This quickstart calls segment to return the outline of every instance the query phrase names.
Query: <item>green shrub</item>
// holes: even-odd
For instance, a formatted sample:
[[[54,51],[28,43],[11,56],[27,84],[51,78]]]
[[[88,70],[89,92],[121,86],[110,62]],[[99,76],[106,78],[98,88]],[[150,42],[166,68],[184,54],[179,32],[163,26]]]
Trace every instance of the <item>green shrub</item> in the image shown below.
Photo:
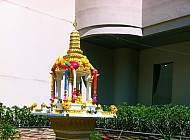
[[[0,139],[2,140],[6,140],[10,139],[13,140],[15,135],[19,135],[20,138],[20,133],[17,128],[18,127],[16,127],[13,125],[9,123],[4,121],[0,121]]]
[[[91,140],[101,140],[101,139],[100,135],[98,131],[95,130],[91,132],[89,138]]]
[[[0,139],[3,140],[14,139],[14,135],[19,134],[18,127],[48,127],[50,126],[50,122],[49,118],[45,116],[33,115],[30,113],[30,109],[29,108],[25,106],[21,108],[17,106],[10,107],[6,107],[6,106],[2,104],[4,103],[0,103]]]
[[[101,118],[96,122],[96,126],[99,128],[110,129],[120,130],[131,131],[139,132],[154,133],[161,134],[166,140],[170,140],[172,137],[177,136],[182,136],[189,137],[190,135],[190,108],[186,106],[182,105],[178,105],[170,104],[162,106],[147,106],[139,104],[138,104],[134,106],[129,106],[125,103],[122,105],[117,106],[118,110],[117,114],[117,118],[108,119],[102,118]]]
[[[0,119],[3,121],[9,122],[11,124],[18,127],[48,127],[50,126],[50,122],[49,118],[45,116],[33,115],[31,113],[29,108],[25,106],[21,108],[17,106],[9,107],[4,106],[1,102],[0,104]]]

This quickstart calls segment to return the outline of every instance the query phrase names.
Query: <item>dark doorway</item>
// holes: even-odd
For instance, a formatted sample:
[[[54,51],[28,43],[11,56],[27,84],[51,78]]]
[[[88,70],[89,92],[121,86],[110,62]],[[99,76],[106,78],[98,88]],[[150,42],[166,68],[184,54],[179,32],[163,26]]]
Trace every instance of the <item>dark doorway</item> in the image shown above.
[[[152,102],[153,105],[161,105],[168,104],[172,102],[172,90],[173,72],[173,63],[166,63],[162,64],[155,64],[154,66],[153,85]]]

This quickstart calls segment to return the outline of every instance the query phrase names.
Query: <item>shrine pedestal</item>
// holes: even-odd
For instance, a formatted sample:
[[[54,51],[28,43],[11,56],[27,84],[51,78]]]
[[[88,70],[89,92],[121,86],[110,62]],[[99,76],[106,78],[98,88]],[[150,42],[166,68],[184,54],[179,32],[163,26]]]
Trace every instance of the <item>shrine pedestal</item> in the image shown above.
[[[56,139],[59,140],[89,140],[89,136],[91,132],[92,131],[93,131],[95,127],[95,123],[97,119],[98,118],[86,117],[72,117],[54,116],[50,116],[51,126],[54,130],[56,135]]]

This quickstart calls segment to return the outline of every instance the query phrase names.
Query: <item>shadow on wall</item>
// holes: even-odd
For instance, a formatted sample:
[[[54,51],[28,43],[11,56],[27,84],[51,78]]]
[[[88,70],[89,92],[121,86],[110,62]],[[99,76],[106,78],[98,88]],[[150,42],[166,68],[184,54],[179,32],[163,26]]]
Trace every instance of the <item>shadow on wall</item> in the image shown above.
[[[81,42],[81,49],[83,50],[83,54],[87,56],[92,65],[98,70],[99,74],[100,74],[98,78],[97,95],[98,103],[103,104],[113,104],[113,69],[112,65],[113,61],[113,51],[109,49],[98,46],[97,46],[83,42]]]
[[[137,103],[138,72],[138,51],[131,49],[127,48],[117,49],[114,50],[98,46],[84,42],[81,42],[81,47],[85,54],[96,69],[99,71],[100,75],[98,78],[98,102],[102,104],[114,104],[118,105],[124,103],[122,102],[126,102],[132,105]]]

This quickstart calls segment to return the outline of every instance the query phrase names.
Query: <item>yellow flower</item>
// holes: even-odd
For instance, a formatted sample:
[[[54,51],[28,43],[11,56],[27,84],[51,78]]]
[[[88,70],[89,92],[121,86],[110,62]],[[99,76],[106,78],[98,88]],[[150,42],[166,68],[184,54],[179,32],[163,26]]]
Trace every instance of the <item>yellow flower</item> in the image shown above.
[[[55,63],[57,67],[59,65],[61,64],[60,59],[59,57],[58,60],[57,58]]]
[[[66,62],[65,61],[63,57],[61,57],[60,59],[59,57],[59,62],[62,63]]]
[[[116,114],[117,110],[117,107],[115,105],[111,105],[110,108],[113,113]]]
[[[68,103],[62,102],[62,106],[64,110],[65,109],[67,112],[70,108],[70,104]]]
[[[81,58],[81,61],[83,65],[85,71],[86,70],[87,71],[92,70],[95,68],[92,66],[87,58],[88,57],[83,57],[85,58]]]

